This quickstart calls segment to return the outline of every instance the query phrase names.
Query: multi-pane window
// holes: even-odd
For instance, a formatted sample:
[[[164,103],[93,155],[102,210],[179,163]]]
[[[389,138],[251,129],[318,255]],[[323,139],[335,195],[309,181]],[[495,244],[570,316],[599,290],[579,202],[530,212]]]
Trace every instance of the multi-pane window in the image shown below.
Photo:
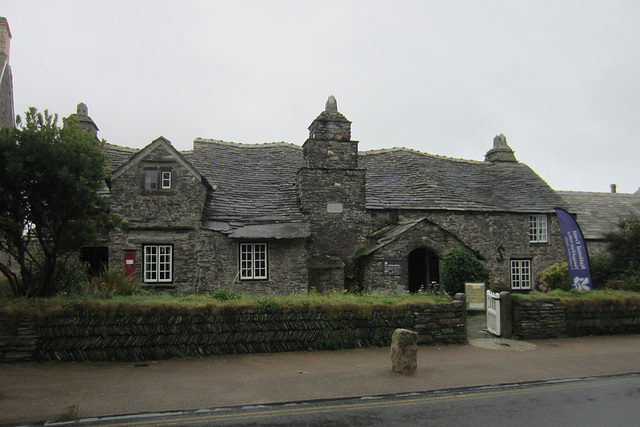
[[[157,171],[154,169],[148,169],[144,171],[145,177],[144,188],[147,189],[157,189]]]
[[[531,260],[527,259],[513,259],[510,264],[511,270],[511,288],[514,290],[527,290],[531,289]]]
[[[144,255],[144,283],[168,283],[172,282],[172,245],[146,245],[143,247]]]
[[[533,243],[544,243],[548,242],[548,223],[546,214],[533,214],[529,216],[529,241]]]
[[[162,171],[161,176],[161,188],[164,189],[170,189],[171,187],[171,171]]]
[[[148,190],[165,189],[171,189],[172,183],[172,174],[170,170],[162,170],[160,171],[156,169],[144,169],[144,188]]]
[[[263,280],[268,278],[267,273],[267,243],[240,243],[240,280]]]

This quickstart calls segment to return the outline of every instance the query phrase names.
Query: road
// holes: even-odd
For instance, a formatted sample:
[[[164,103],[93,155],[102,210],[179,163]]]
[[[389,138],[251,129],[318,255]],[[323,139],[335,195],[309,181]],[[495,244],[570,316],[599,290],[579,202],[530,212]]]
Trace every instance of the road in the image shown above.
[[[458,389],[449,390],[344,399],[253,406],[206,409],[196,411],[78,420],[76,425],[127,426],[265,426],[269,425],[290,426],[387,426],[392,425],[415,426],[481,425],[504,426],[626,426],[637,425],[640,418],[640,374],[621,375]]]

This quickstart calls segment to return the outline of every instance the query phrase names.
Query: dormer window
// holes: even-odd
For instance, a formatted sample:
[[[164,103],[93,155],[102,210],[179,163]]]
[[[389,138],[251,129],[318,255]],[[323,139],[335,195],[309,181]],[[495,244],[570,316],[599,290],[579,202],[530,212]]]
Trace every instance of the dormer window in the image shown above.
[[[144,190],[151,190],[162,189],[164,190],[172,188],[172,174],[170,170],[146,169],[144,171]]]

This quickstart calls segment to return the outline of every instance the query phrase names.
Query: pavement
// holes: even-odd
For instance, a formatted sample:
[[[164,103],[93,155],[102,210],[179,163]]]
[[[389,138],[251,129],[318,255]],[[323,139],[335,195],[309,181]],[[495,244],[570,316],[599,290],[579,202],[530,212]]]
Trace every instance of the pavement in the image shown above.
[[[389,347],[333,351],[305,352],[219,356],[194,359],[124,363],[29,363],[0,365],[0,424],[23,424],[115,415],[149,413],[197,409],[376,395],[449,389],[454,388],[586,377],[640,372],[640,335],[608,336],[525,341],[507,340],[493,337],[482,330],[482,318],[469,321],[468,345],[420,346],[418,350],[418,371],[413,376],[392,373]]]

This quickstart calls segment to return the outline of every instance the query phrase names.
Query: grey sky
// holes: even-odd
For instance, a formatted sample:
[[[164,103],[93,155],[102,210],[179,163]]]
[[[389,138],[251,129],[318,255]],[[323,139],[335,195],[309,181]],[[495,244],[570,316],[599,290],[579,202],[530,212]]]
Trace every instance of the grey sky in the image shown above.
[[[31,106],[65,115],[75,112],[77,102],[86,102],[103,138],[110,143],[141,148],[162,134],[181,150],[190,149],[196,136],[245,143],[285,141],[301,145],[308,136],[307,126],[323,110],[328,94],[337,96],[339,110],[353,122],[352,135],[364,150],[401,146],[443,156],[482,160],[495,135],[504,132],[518,159],[532,167],[556,190],[608,191],[613,182],[621,192],[635,192],[640,186],[640,143],[640,1],[521,1],[265,1],[137,1],[3,0],[0,14],[8,19],[12,33],[11,57],[16,113],[21,113]]]

